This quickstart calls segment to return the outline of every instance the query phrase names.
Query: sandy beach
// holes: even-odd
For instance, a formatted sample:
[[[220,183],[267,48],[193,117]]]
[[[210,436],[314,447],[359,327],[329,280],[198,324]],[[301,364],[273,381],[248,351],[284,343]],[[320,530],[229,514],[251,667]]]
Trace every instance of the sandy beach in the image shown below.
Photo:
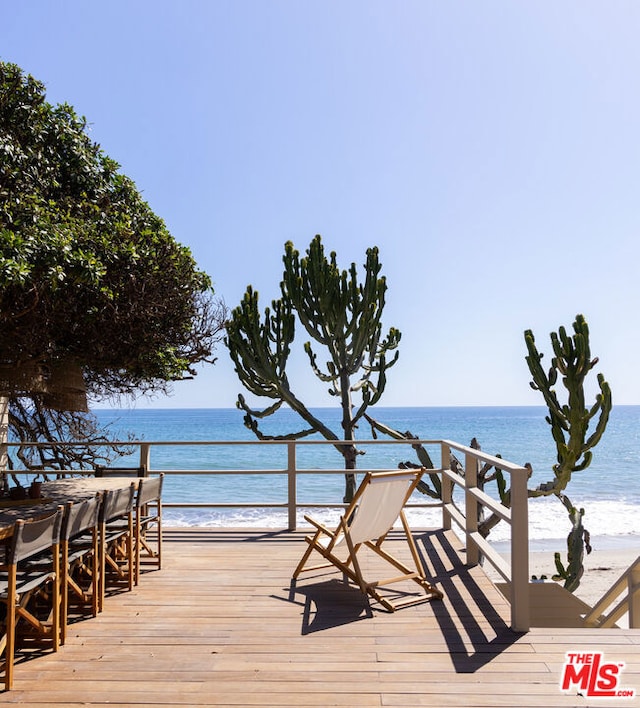
[[[589,554],[585,554],[584,564],[585,570],[579,586],[574,594],[591,606],[595,605],[611,587],[640,555],[640,546],[634,546],[595,550]],[[540,577],[545,574],[549,579],[555,572],[553,551],[532,551],[530,555],[530,572],[532,576]],[[495,580],[501,580],[498,575],[487,562],[484,567],[489,577]],[[618,624],[622,626],[628,626],[626,616]]]
[[[619,578],[640,555],[640,546],[631,548],[604,550],[594,550],[589,554],[585,554],[584,563],[585,571],[575,595],[589,604],[593,606]],[[530,556],[530,571],[532,575],[540,576],[545,573],[549,578],[555,570],[553,552],[532,552]]]

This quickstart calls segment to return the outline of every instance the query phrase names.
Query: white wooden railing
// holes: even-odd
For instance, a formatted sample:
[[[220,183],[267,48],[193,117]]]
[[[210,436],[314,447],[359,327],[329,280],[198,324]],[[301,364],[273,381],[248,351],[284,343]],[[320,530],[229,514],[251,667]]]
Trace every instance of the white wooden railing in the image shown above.
[[[482,557],[491,564],[511,587],[511,627],[517,631],[528,631],[530,623],[529,588],[528,498],[527,489],[528,469],[450,440],[357,440],[357,448],[379,445],[394,445],[435,447],[440,449],[440,468],[428,471],[440,475],[442,480],[442,502],[409,503],[409,508],[438,507],[442,508],[442,529],[449,530],[455,522],[465,536],[467,565],[477,565]],[[147,442],[115,441],[110,444],[139,449],[139,464],[150,473],[162,471],[166,475],[259,475],[269,477],[273,475],[287,475],[287,498],[279,502],[256,501],[252,502],[163,502],[163,508],[286,508],[289,530],[295,530],[297,525],[297,510],[309,507],[339,507],[345,505],[312,502],[299,503],[297,489],[299,476],[307,474],[345,474],[345,469],[303,469],[298,466],[297,453],[305,445],[341,445],[352,444],[343,441],[307,440],[293,441],[157,441]],[[189,469],[153,469],[153,451],[163,447],[200,446],[248,446],[269,445],[286,446],[286,467],[278,469]],[[511,527],[511,563],[507,563],[478,531],[479,512],[481,508],[496,514]],[[478,487],[478,469],[487,462],[509,476],[511,505],[507,507]],[[450,457],[452,453],[464,456],[464,475],[451,470]],[[79,447],[87,443],[67,442],[56,445]],[[51,447],[52,443],[26,443],[33,446]],[[454,499],[456,486],[462,490],[460,500]],[[97,443],[93,446],[105,447],[105,443]],[[10,442],[7,447],[19,446]],[[27,471],[14,471],[18,475]],[[73,470],[73,475],[83,471]],[[52,469],[51,474],[61,473]]]
[[[526,468],[460,444],[445,440],[440,442],[442,446],[443,476],[442,494],[443,508],[443,529],[450,529],[452,520],[465,532],[467,564],[471,566],[478,564],[481,554],[506,581],[510,587],[512,630],[527,632],[530,627],[528,507],[527,483],[529,472]],[[504,560],[478,531],[479,508],[493,512],[511,526],[510,564]],[[478,471],[481,463],[491,465],[507,473],[510,479],[510,507],[505,506],[478,487]],[[444,462],[449,460],[451,451],[464,454],[464,477],[450,470]],[[453,503],[453,489],[456,484],[464,490],[464,504],[462,509]]]
[[[628,614],[629,628],[635,629],[640,628],[640,557],[638,557],[602,597],[593,607],[584,619],[585,626],[606,628],[615,626],[616,622],[626,614]]]

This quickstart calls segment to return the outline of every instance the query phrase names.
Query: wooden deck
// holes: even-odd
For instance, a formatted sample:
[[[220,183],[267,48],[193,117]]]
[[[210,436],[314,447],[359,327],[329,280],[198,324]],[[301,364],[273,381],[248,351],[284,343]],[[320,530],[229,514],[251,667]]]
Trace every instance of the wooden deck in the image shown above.
[[[325,571],[303,575],[292,588],[290,576],[304,548],[303,533],[247,530],[190,529],[166,531],[164,569],[144,574],[136,590],[108,597],[101,616],[73,623],[66,645],[56,654],[49,653],[17,664],[14,690],[0,695],[0,703],[18,703],[29,706],[296,706],[384,706],[389,707],[446,706],[636,706],[639,699],[593,699],[560,693],[559,682],[566,651],[604,651],[608,661],[626,662],[621,686],[640,690],[640,632],[632,630],[534,630],[521,636],[509,630],[509,606],[480,568],[466,569],[459,558],[460,543],[455,536],[441,531],[417,533],[417,541],[433,579],[445,594],[445,600],[418,605],[390,614],[367,602],[357,589],[343,586],[339,575]]]

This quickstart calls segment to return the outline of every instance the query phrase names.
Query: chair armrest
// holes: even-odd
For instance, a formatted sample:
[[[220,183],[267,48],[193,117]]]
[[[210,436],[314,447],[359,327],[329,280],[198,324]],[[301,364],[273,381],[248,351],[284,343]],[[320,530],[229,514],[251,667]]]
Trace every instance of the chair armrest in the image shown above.
[[[309,516],[305,515],[303,518],[315,527],[320,531],[326,534],[331,537],[335,537],[335,532],[329,529],[321,523]]]

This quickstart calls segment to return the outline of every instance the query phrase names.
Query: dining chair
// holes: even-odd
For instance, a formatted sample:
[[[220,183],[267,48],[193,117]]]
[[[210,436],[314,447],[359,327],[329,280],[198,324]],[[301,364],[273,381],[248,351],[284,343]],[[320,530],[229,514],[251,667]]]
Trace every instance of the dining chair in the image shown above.
[[[161,499],[164,473],[154,477],[146,477],[140,480],[136,496],[135,511],[134,543],[135,553],[135,584],[139,585],[142,558],[146,564],[153,564],[160,570],[162,562],[162,510]],[[153,540],[149,532],[153,528]]]
[[[70,599],[72,597],[82,605],[89,606],[94,617],[98,614],[100,565],[99,550],[99,515],[102,498],[102,493],[98,493],[92,498],[66,505],[62,526],[60,546],[61,552],[61,602],[60,635],[61,644],[65,644],[67,631]]]
[[[100,583],[98,611],[103,611],[107,582],[107,569],[109,572],[109,581],[119,585],[124,581],[128,590],[132,590],[134,578],[133,531],[133,507],[137,484],[133,483],[127,487],[104,491],[99,517],[100,535],[99,533]]]
[[[59,626],[60,595],[59,542],[64,509],[60,507],[53,513],[31,521],[17,520],[14,525],[7,566],[0,572],[0,601],[5,607],[4,635],[0,641],[0,650],[4,650],[5,690],[11,690],[13,683],[18,623],[21,619],[30,630],[30,636],[50,641],[54,651],[58,651],[60,643]],[[42,601],[42,607],[36,607],[35,599]],[[48,617],[43,617],[43,607]]]

